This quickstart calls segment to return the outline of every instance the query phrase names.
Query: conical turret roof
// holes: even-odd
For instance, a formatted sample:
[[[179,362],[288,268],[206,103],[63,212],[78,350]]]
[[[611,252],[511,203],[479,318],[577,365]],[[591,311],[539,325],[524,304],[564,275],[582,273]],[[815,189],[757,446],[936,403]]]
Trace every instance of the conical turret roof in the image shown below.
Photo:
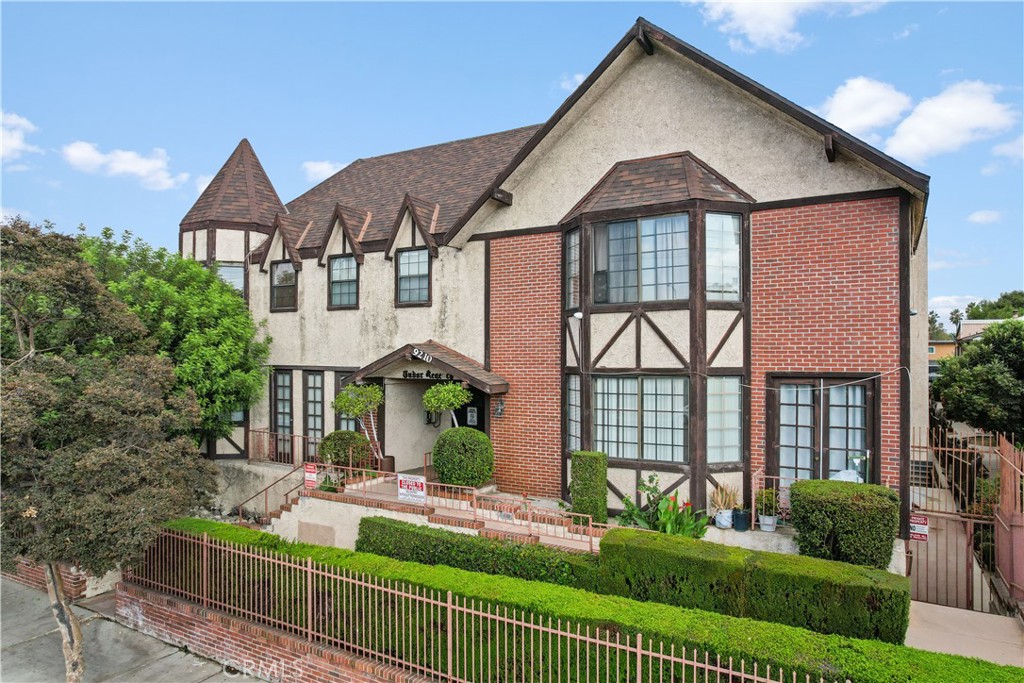
[[[243,138],[229,158],[200,196],[181,222],[181,228],[206,222],[231,223],[272,227],[277,214],[287,214],[286,210],[248,140]]]

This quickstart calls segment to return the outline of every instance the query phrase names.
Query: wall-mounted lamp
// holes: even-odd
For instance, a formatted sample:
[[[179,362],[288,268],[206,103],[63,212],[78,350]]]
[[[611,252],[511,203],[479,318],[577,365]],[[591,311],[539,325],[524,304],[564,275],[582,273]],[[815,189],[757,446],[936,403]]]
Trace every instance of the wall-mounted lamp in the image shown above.
[[[435,427],[439,427],[441,416],[439,412],[431,411],[425,411],[425,424],[429,425],[433,425]]]
[[[582,320],[583,316],[583,314],[581,311],[577,311],[573,313],[573,317],[578,320]]]
[[[499,397],[495,402],[494,407],[494,417],[499,418],[503,417],[505,405],[503,397]]]
[[[915,316],[918,314],[918,310],[916,309],[911,308],[909,312],[910,317],[911,316]]]

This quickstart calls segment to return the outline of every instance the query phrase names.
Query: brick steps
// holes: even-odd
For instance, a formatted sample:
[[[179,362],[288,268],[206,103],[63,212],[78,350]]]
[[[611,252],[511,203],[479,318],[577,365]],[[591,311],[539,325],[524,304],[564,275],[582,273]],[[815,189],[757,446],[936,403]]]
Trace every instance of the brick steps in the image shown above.
[[[571,522],[571,518],[554,512],[544,513],[546,512],[539,512],[535,510],[532,515],[532,522],[535,524],[542,524],[551,526],[566,527],[570,526]],[[515,520],[526,521],[530,520],[530,513],[520,510],[514,513]]]
[[[468,518],[436,514],[428,515],[427,521],[431,523],[462,528],[479,530],[484,528],[484,522],[481,520],[468,519]]]
[[[502,540],[508,540],[525,544],[538,544],[540,540],[538,536],[524,533],[500,530],[485,527],[479,530],[480,537]]]

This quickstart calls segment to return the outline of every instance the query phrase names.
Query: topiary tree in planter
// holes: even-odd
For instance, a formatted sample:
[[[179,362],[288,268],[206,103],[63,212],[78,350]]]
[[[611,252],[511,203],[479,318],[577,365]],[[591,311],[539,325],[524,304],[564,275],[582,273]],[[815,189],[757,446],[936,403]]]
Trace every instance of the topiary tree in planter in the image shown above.
[[[424,409],[431,412],[439,413],[445,411],[450,411],[453,427],[459,427],[454,411],[464,406],[472,400],[472,393],[457,382],[447,382],[433,385],[424,392],[422,401]]]
[[[432,452],[433,464],[439,480],[443,484],[477,487],[490,480],[493,474],[494,460],[493,447],[489,438],[484,432],[468,427],[455,427],[441,433],[435,443]]]
[[[384,401],[383,389],[378,385],[374,384],[349,384],[342,388],[331,405],[336,412],[356,420],[363,432],[369,431],[372,437],[370,444],[371,450],[379,462],[383,460],[383,455],[379,450],[379,441],[376,428],[375,416],[378,408]],[[369,422],[369,430],[365,422],[366,417]]]

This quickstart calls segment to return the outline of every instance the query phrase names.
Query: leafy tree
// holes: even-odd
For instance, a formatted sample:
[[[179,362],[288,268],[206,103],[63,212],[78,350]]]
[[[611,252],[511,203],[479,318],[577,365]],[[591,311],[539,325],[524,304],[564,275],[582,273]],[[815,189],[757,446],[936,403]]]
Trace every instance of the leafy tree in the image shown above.
[[[939,315],[934,311],[929,311],[928,317],[929,327],[929,340],[952,340],[954,336],[946,331],[939,320]]]
[[[453,382],[447,382],[432,385],[424,393],[422,401],[425,410],[439,413],[443,411],[450,411],[454,427],[459,427],[454,411],[464,406],[472,400],[472,393],[459,383]]]
[[[954,420],[962,421],[980,429],[1018,435],[1024,433],[1024,320],[1009,320],[988,326],[979,338],[964,345],[961,355],[940,361],[940,373],[933,386],[942,403],[947,415]]]
[[[384,455],[380,452],[375,419],[377,410],[384,401],[383,390],[378,384],[367,384],[349,384],[342,388],[332,403],[333,410],[338,413],[357,421],[363,434],[367,433],[367,420],[369,424],[369,431],[372,435],[371,446],[379,462]]]
[[[1002,293],[996,300],[992,301],[985,299],[975,302],[969,303],[966,308],[966,319],[1008,319],[1017,316],[1024,315],[1024,290],[1015,290]]]
[[[86,259],[93,267],[97,276],[143,323],[158,345],[158,351],[174,361],[178,388],[193,388],[202,413],[197,432],[208,439],[230,435],[232,428],[231,411],[250,407],[264,392],[270,338],[261,336],[244,300],[233,287],[222,281],[215,272],[190,259],[183,258],[164,249],[154,249],[127,231],[116,241],[112,229],[104,228],[100,237],[81,235],[79,239]]]
[[[96,575],[140,558],[167,520],[189,513],[215,490],[215,469],[201,458],[190,433],[200,419],[194,393],[178,391],[171,360],[146,352],[145,327],[97,280],[79,255],[75,239],[16,220],[1,225],[3,326],[14,335],[5,348],[0,403],[4,418],[0,467],[0,560],[9,568],[20,555],[43,566],[52,611],[61,634],[68,682],[81,682],[85,666],[80,625],[64,589],[59,564],[77,565]]]

